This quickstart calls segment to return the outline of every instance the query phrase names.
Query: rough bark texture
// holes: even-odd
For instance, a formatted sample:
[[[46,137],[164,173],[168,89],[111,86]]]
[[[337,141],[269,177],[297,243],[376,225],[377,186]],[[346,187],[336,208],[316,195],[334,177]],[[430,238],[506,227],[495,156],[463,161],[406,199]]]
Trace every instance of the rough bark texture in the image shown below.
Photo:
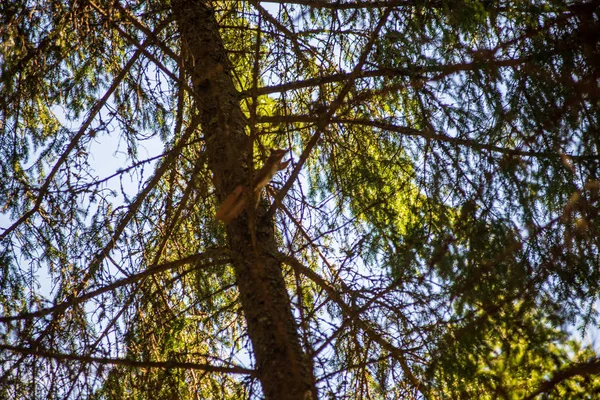
[[[312,369],[302,349],[280,265],[273,255],[277,249],[273,220],[266,215],[266,207],[262,203],[256,211],[256,224],[249,224],[246,213],[228,224],[227,232],[243,308],[265,397],[269,399],[317,399]],[[174,0],[173,9],[182,37],[182,52],[187,73],[191,76],[193,87],[196,93],[195,99],[206,141],[209,167],[214,175],[214,183],[219,200],[223,200],[237,185],[245,183],[248,173],[245,161],[252,147],[244,130],[246,121],[239,104],[238,94],[231,79],[231,67],[219,33],[218,27],[212,8],[201,0]],[[250,225],[256,225],[256,248],[252,243]]]

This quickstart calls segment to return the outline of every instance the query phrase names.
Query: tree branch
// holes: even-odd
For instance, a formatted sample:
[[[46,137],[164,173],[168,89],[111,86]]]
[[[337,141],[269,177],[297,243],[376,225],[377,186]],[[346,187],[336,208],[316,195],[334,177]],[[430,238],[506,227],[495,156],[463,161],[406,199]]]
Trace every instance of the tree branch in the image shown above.
[[[52,352],[40,347],[36,348],[20,347],[3,344],[0,344],[0,350],[6,350],[22,354],[53,359],[59,361],[76,361],[86,363],[92,363],[110,365],[115,365],[139,368],[179,369],[194,370],[200,370],[208,372],[213,372],[231,374],[245,374],[253,376],[257,375],[255,370],[245,368],[237,366],[231,367],[216,366],[209,364],[189,362],[169,361],[139,361],[117,358],[82,356],[71,354]]]
[[[378,37],[379,33],[385,24],[391,12],[391,8],[387,8],[383,13],[368,42],[365,46],[352,72],[348,77],[347,81],[340,91],[338,95],[325,112],[318,117],[317,127],[316,131],[307,144],[289,178],[278,194],[273,204],[268,211],[268,215],[273,215],[277,205],[285,196],[298,176],[303,165],[309,157],[312,150],[318,142],[327,124],[335,113],[343,103],[345,98],[350,91],[361,72],[363,67],[374,44]]]
[[[94,105],[86,119],[80,127],[79,131],[75,135],[59,158],[46,178],[40,190],[33,207],[22,215],[19,219],[3,232],[0,235],[0,241],[7,237],[14,230],[20,225],[25,222],[38,211],[51,183],[63,164],[66,162],[70,154],[77,145],[81,139],[86,133],[92,122],[121,83],[134,64],[142,53],[144,47],[148,44],[145,41],[134,54],[113,81],[110,87],[99,101]]]
[[[524,399],[526,400],[532,400],[537,396],[543,393],[548,393],[565,380],[578,376],[596,375],[600,374],[600,359],[595,358],[587,362],[577,363],[572,365],[565,369],[555,372],[551,378],[543,383],[533,392]]]
[[[388,122],[376,120],[341,118],[332,117],[328,122],[333,123],[362,125],[402,134],[402,135],[422,137],[427,140],[431,140],[466,146],[476,150],[486,150],[514,156],[525,156],[543,158],[562,158],[566,157],[570,159],[579,161],[600,159],[600,155],[579,155],[565,154],[558,152],[545,152],[529,151],[502,147],[484,143],[471,139],[465,139],[457,137],[452,137],[433,132],[424,131],[404,126],[399,126]],[[257,117],[258,122],[275,123],[318,123],[319,118],[315,116],[305,115],[283,116],[265,116]]]
[[[158,265],[154,265],[139,273],[116,281],[100,288],[76,297],[71,298],[52,307],[46,308],[33,312],[10,316],[6,316],[0,317],[0,323],[7,323],[13,321],[30,319],[40,317],[65,310],[70,307],[84,302],[102,294],[141,280],[145,278],[168,270],[174,268],[189,264],[194,264],[193,269],[200,267],[198,266],[206,267],[220,263],[226,262],[228,260],[218,260],[226,254],[224,249],[217,249],[198,254],[196,254],[173,261]]]
[[[360,329],[364,331],[367,336],[391,354],[394,358],[398,360],[404,374],[413,386],[421,392],[427,398],[428,389],[412,372],[405,357],[405,352],[393,345],[372,328],[369,323],[361,319],[357,312],[349,305],[344,301],[338,291],[327,282],[318,274],[305,266],[294,257],[279,252],[278,256],[282,261],[289,265],[298,273],[303,274],[324,290],[328,295],[330,299],[336,303],[347,317],[353,320]]]

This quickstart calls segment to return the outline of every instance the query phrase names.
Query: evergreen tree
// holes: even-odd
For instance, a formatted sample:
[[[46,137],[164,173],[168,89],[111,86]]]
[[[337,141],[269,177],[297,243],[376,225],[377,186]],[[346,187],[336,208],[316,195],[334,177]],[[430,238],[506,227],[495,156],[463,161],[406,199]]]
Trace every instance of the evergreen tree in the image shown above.
[[[580,335],[597,329],[596,297],[600,294],[600,3],[542,0],[537,2],[350,0],[243,1],[13,0],[0,3],[0,398],[187,399],[409,399],[594,399],[600,395],[600,355]],[[255,190],[273,148],[287,151],[270,186]],[[215,212],[234,203],[244,206],[240,215],[219,222]]]

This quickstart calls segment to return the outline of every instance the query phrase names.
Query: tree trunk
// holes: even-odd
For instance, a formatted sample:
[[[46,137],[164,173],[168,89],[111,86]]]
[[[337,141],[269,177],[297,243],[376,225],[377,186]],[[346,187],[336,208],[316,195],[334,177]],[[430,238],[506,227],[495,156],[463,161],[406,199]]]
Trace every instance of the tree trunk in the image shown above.
[[[261,382],[266,399],[317,399],[312,368],[307,356],[303,353],[279,262],[274,257],[277,246],[272,218],[266,217],[266,207],[262,203],[256,211],[256,224],[249,224],[246,212],[227,225],[227,235],[237,279],[237,283]],[[246,161],[252,146],[245,132],[246,119],[241,110],[238,95],[230,75],[231,67],[221,39],[213,10],[201,0],[174,0],[174,12],[181,34],[182,51],[186,72],[191,76],[195,99],[206,141],[206,151],[218,198],[222,201],[237,185],[245,184],[249,175]],[[256,247],[252,244],[250,225],[255,225]]]

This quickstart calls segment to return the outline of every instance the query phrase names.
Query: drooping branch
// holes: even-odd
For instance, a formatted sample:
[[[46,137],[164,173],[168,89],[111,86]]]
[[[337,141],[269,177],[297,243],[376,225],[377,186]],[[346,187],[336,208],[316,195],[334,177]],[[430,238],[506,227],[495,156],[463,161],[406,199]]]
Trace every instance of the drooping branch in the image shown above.
[[[429,389],[414,375],[406,359],[406,349],[401,349],[395,346],[388,341],[380,334],[367,322],[360,318],[359,313],[344,301],[338,291],[317,273],[306,267],[294,257],[283,254],[278,254],[282,261],[291,266],[294,270],[308,278],[324,290],[332,301],[339,306],[343,313],[355,323],[369,338],[378,344],[392,355],[399,362],[403,372],[414,388],[418,390],[426,397]]]
[[[26,212],[0,235],[0,241],[7,237],[14,230],[29,219],[38,212],[45,196],[56,175],[67,160],[71,153],[78,145],[83,136],[88,133],[88,129],[93,121],[109,100],[112,95],[122,82],[143,52],[143,49],[138,49],[123,68],[120,73],[116,76],[111,85],[100,100],[97,101],[90,111],[87,117],[50,171],[39,191],[32,208]],[[145,47],[147,42],[140,46]]]
[[[218,264],[224,264],[229,260],[225,249],[207,251],[201,254],[196,254],[172,261],[150,266],[140,273],[121,279],[97,289],[66,300],[52,307],[46,308],[33,312],[10,316],[0,316],[0,323],[6,323],[14,321],[31,319],[41,317],[65,310],[76,305],[81,304],[91,299],[106,293],[139,281],[145,278],[176,268],[186,265],[192,265],[192,270],[201,267],[206,267]]]
[[[402,135],[420,137],[424,139],[460,145],[479,151],[484,150],[514,156],[521,156],[541,158],[555,158],[562,159],[567,158],[575,161],[596,160],[600,160],[600,155],[593,154],[585,155],[564,154],[557,151],[530,151],[513,148],[501,147],[496,145],[488,144],[472,139],[466,139],[458,137],[452,137],[435,132],[396,125],[386,121],[357,118],[332,117],[329,121],[333,124],[342,124],[366,126],[376,128],[390,132],[398,133]],[[257,121],[276,124],[279,123],[312,123],[316,125],[320,122],[318,116],[304,115],[282,116],[271,116],[265,115],[257,117]]]
[[[220,366],[202,363],[177,361],[138,361],[127,359],[103,357],[84,356],[54,352],[40,347],[34,348],[13,346],[5,344],[0,344],[0,350],[6,350],[21,354],[52,359],[58,361],[76,361],[84,363],[91,363],[107,365],[123,366],[135,368],[141,368],[174,369],[197,370],[209,372],[232,374],[243,374],[252,376],[256,376],[256,371],[238,366]]]
[[[89,3],[100,13],[109,19],[110,23],[128,43],[143,51],[145,57],[152,61],[160,70],[191,93],[193,93],[192,89],[185,81],[181,81],[177,76],[151,53],[147,49],[149,44],[157,46],[168,55],[171,59],[180,65],[180,57],[164,44],[157,36],[160,31],[172,21],[167,19],[162,21],[153,32],[134,17],[116,1],[116,6],[123,14],[126,20],[130,22],[144,33],[148,37],[143,46],[132,36],[128,33],[111,18],[108,18],[108,13],[103,9],[92,1]]]
[[[564,369],[555,372],[550,379],[544,382],[534,391],[527,396],[524,400],[532,400],[541,394],[548,393],[554,389],[558,385],[567,380],[577,376],[585,377],[591,375],[600,375],[600,359],[594,358],[589,361],[574,364]]]

